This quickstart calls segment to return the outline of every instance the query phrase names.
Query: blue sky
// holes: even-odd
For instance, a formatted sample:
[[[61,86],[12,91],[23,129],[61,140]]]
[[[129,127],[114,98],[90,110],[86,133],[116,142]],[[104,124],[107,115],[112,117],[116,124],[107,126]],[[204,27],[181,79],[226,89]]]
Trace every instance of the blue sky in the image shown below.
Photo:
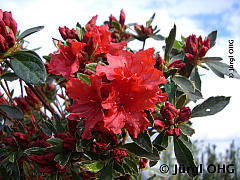
[[[218,29],[218,37],[216,46],[208,52],[207,56],[219,56],[224,58],[224,62],[229,64],[228,53],[228,39],[234,39],[235,59],[234,67],[240,72],[240,51],[239,47],[240,41],[239,31],[240,27],[240,0],[199,0],[195,1],[189,0],[130,0],[100,0],[102,1],[94,0],[70,0],[66,1],[58,0],[0,0],[0,7],[5,11],[12,11],[13,16],[18,23],[18,28],[22,31],[31,27],[40,25],[44,25],[45,29],[38,33],[33,35],[27,39],[30,43],[29,48],[43,47],[37,52],[41,55],[46,55],[56,50],[51,41],[51,37],[60,38],[58,31],[58,26],[67,26],[71,28],[75,27],[76,23],[79,22],[83,25],[90,20],[92,16],[99,14],[97,23],[100,24],[109,17],[111,13],[118,18],[121,9],[124,8],[127,23],[136,22],[143,24],[156,11],[156,16],[153,25],[158,25],[163,35],[167,36],[174,23],[177,25],[177,38],[180,39],[181,34],[187,36],[193,33],[204,37],[213,30]],[[240,99],[239,91],[240,87],[240,80],[224,79],[220,79],[211,73],[202,70],[203,78],[203,94],[205,98],[215,95],[219,95],[232,96],[231,102],[227,108],[216,115],[205,118],[196,118],[192,120],[196,131],[192,139],[205,139],[206,142],[217,143],[219,151],[223,151],[234,138],[240,147],[240,138],[238,117],[239,111],[239,104],[238,99]],[[146,42],[146,47],[154,47],[159,51],[164,43],[150,40]],[[136,49],[141,48],[141,43],[137,42],[133,42],[129,44]]]

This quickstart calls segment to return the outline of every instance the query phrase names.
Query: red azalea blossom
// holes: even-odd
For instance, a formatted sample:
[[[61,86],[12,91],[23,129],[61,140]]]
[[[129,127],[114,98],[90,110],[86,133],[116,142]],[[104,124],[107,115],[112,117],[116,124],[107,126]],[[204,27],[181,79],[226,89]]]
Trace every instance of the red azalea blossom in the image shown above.
[[[25,91],[26,89],[27,96],[25,96],[25,99],[28,104],[35,108],[36,107],[41,105],[41,103],[39,99],[37,97],[29,87],[25,86]]]
[[[13,132],[13,136],[15,137],[19,144],[20,145],[23,147],[27,147],[29,143],[29,140],[27,135],[22,133],[23,132]]]
[[[21,97],[15,97],[14,100],[16,101],[17,105],[17,107],[21,109],[22,111],[22,112],[26,113],[29,112],[29,106],[25,98]]]
[[[53,53],[51,56],[50,64],[48,66],[48,72],[56,75],[61,75],[68,79],[72,77],[73,77],[73,73],[77,72],[81,63],[82,63],[82,55],[81,53],[85,45],[84,43],[72,41],[73,40],[68,40],[66,45],[65,45],[60,42],[59,43],[59,47],[58,51]]]
[[[148,159],[144,158],[141,158],[139,162],[139,165],[140,169],[143,169],[147,167]]]
[[[74,152],[76,149],[76,140],[75,138],[71,136],[66,133],[55,133],[54,135],[55,137],[63,140],[63,144],[64,148],[72,152]]]

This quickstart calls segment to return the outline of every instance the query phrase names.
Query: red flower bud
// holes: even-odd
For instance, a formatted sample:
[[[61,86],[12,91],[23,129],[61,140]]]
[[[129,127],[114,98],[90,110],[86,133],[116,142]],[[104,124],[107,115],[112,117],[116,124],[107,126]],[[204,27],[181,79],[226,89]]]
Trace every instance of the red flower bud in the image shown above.
[[[140,169],[143,169],[147,167],[148,159],[144,158],[141,158],[139,162],[139,165]]]
[[[181,131],[179,128],[174,128],[174,135],[178,137],[179,136],[180,136],[182,132]]]
[[[64,26],[65,27],[59,27],[59,31],[61,35],[64,40],[70,39],[74,39],[79,40],[77,33],[75,29],[70,30],[68,27]]]
[[[125,14],[123,10],[123,8],[120,13],[120,16],[119,21],[121,25],[121,27],[124,27],[125,19]]]
[[[197,55],[198,47],[198,39],[197,41],[196,35],[193,35],[189,36],[186,40],[186,52],[190,53],[194,55]]]
[[[149,36],[150,35],[153,34],[153,30],[152,26],[149,26],[148,31]]]
[[[154,120],[154,126],[157,130],[161,132],[165,127],[166,125],[164,121],[160,120]]]
[[[174,105],[168,102],[166,102],[165,105],[162,106],[160,110],[161,114],[164,120],[165,119],[169,124],[169,125],[173,125],[174,123],[174,119],[177,115],[177,110]]]
[[[28,136],[27,135],[20,132],[13,132],[13,136],[15,137],[19,144],[20,145],[23,147],[27,147],[29,143]]]
[[[98,15],[94,16],[93,16],[91,20],[86,24],[86,28],[88,32],[89,31],[95,26],[96,26],[96,22]]]
[[[190,63],[195,64],[196,62],[196,56],[192,54],[189,53],[185,53],[185,59],[187,59]]]
[[[8,137],[5,137],[2,139],[5,144],[10,146],[15,147],[17,146],[16,143],[15,139],[11,136],[6,136]]]
[[[156,68],[159,70],[162,70],[162,68],[165,64],[165,62],[163,58],[158,54],[156,55],[157,57],[155,67]]]
[[[121,162],[123,158],[127,156],[127,151],[123,149],[118,148],[114,148],[116,149],[113,149],[113,158],[115,162],[120,163]]]
[[[112,22],[114,21],[118,21],[117,20],[112,14],[109,16],[109,25],[112,26]]]
[[[17,25],[15,21],[12,17],[12,16],[11,12],[6,12],[8,11],[3,12],[0,8],[0,52],[5,52],[10,48],[14,46],[16,37],[17,29]]]
[[[107,144],[98,142],[96,142],[93,146],[93,152],[98,153],[105,153],[108,149]]]
[[[17,107],[21,109],[23,111],[21,112],[27,113],[29,110],[29,106],[26,100],[24,99],[26,98],[21,97],[17,97],[13,99],[16,101],[17,104]]]
[[[166,132],[169,136],[173,136],[174,134],[174,130],[172,129],[167,129]]]
[[[26,102],[34,108],[35,108],[40,105],[41,105],[41,103],[39,99],[37,97],[29,87],[25,86],[25,91],[26,89],[27,96],[25,96],[25,98]]]
[[[76,140],[75,138],[71,136],[66,133],[55,133],[54,137],[55,136],[57,138],[59,138],[63,140],[63,144],[64,148],[72,152],[74,152],[76,148]]]
[[[187,72],[186,65],[185,61],[182,59],[178,60],[177,60],[173,62],[171,62],[168,66],[168,68],[174,67],[172,68],[177,68],[180,75],[185,76]]]
[[[188,121],[190,118],[192,112],[190,108],[189,107],[185,107],[185,106],[181,108],[177,122],[179,123],[183,123]]]

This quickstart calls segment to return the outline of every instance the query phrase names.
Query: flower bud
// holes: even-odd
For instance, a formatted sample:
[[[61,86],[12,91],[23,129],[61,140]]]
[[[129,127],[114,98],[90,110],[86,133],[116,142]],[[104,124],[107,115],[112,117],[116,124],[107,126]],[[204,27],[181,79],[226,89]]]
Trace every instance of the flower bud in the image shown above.
[[[173,136],[174,134],[174,130],[172,129],[167,129],[166,132],[166,134],[170,135],[168,136]]]
[[[178,127],[176,128],[175,126],[174,131],[174,135],[178,137],[179,136],[180,136],[182,132],[181,131]]]
[[[36,108],[42,105],[41,104],[41,103],[39,99],[38,98],[29,87],[25,86],[25,91],[26,89],[27,96],[25,96],[25,99],[28,104],[34,108]]]
[[[113,149],[113,158],[115,162],[120,163],[121,162],[123,158],[127,156],[127,151],[123,149],[118,148],[114,148],[116,149]]]
[[[160,133],[165,127],[166,126],[164,121],[162,120],[154,120],[154,125],[155,129],[157,129]]]
[[[169,125],[173,125],[174,123],[174,119],[177,115],[177,110],[174,105],[168,102],[166,102],[165,105],[162,106],[160,110],[161,114],[164,120],[165,119],[169,124]]]
[[[121,27],[124,27],[125,19],[125,14],[123,10],[123,8],[120,13],[120,16],[119,21],[121,25]]]
[[[178,73],[183,76],[185,76],[187,72],[186,68],[186,64],[184,60],[182,59],[178,60],[175,60],[177,61],[171,62],[168,66],[168,68],[172,68],[170,67],[177,68],[178,69]]]
[[[29,106],[26,100],[24,99],[26,98],[21,97],[17,97],[13,99],[16,101],[17,104],[17,107],[21,109],[23,111],[21,112],[27,113],[29,110]]]
[[[179,113],[179,116],[177,121],[178,123],[182,123],[187,122],[190,118],[192,112],[190,108],[188,107],[184,107],[186,106],[182,107]]]
[[[147,167],[148,159],[144,158],[141,158],[139,162],[139,165],[140,169],[143,169]]]
[[[77,33],[75,29],[70,30],[68,27],[64,26],[65,27],[59,27],[59,31],[61,35],[61,37],[65,40],[70,39],[74,39],[79,40]]]
[[[15,21],[12,17],[12,16],[11,12],[6,12],[8,11],[3,12],[0,8],[0,52],[4,53],[5,52],[10,48],[14,46],[16,38],[17,30],[17,25]]]
[[[196,37],[196,35],[193,35],[189,36],[186,40],[186,51],[194,55],[196,55],[198,50],[198,41]]]

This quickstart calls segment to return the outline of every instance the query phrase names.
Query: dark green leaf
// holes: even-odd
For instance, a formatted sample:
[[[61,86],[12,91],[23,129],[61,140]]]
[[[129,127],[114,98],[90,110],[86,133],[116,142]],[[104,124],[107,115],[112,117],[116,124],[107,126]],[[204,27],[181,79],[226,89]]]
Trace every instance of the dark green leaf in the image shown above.
[[[186,93],[188,98],[189,99],[195,102],[198,100],[203,98],[201,93],[200,90],[196,89],[195,90],[194,92],[188,92]]]
[[[143,111],[147,114],[147,118],[150,122],[152,126],[154,122],[154,119],[152,113],[148,110]]]
[[[22,112],[17,108],[12,106],[6,105],[0,105],[0,110],[6,113],[7,116],[12,119],[17,120],[24,119],[24,116]]]
[[[79,39],[81,42],[83,38],[83,34],[82,29],[81,27],[76,27],[76,31]]]
[[[176,61],[177,60],[184,59],[184,55],[185,57],[184,53],[176,55],[172,57],[171,56],[170,63]]]
[[[132,168],[135,173],[138,173],[138,170],[137,163],[133,162],[133,161],[126,158],[124,160],[128,165],[128,166]]]
[[[54,146],[55,145],[63,144],[63,140],[58,138],[49,138],[51,139],[47,139],[47,141],[50,145]]]
[[[168,135],[164,132],[166,131],[162,131],[155,139],[153,142],[153,144],[164,148],[166,149],[168,146]]]
[[[15,73],[11,72],[7,72],[5,73],[0,77],[3,79],[7,81],[10,81],[11,82],[18,79],[18,77]]]
[[[174,44],[176,35],[176,25],[174,24],[173,30],[172,28],[169,35],[166,39],[166,45],[164,57],[165,62],[169,62],[170,57],[170,53]]]
[[[174,137],[174,149],[175,155],[179,165],[181,165],[185,167],[185,169],[189,168],[188,176],[194,177],[198,174],[192,169],[196,169],[197,167],[195,163],[193,155],[191,151],[187,145],[185,144],[184,139],[178,137]]]
[[[44,148],[38,147],[34,147],[27,149],[23,152],[28,155],[32,154],[36,154],[41,155],[46,154],[46,152]]]
[[[91,84],[91,82],[88,75],[81,73],[77,73],[77,75],[78,79],[87,84],[90,86]]]
[[[169,71],[164,72],[164,75],[166,79],[170,76],[174,76],[178,71],[178,69],[176,68],[172,68],[168,70]]]
[[[159,161],[150,161],[149,164],[150,168],[151,167],[155,166],[158,162]]]
[[[36,53],[29,51],[18,51],[11,55],[14,59],[11,59],[11,65],[15,74],[25,81],[27,83],[33,84],[35,85],[39,85],[44,83],[46,79],[46,71],[43,62],[42,62],[40,57],[36,55]]]
[[[154,19],[155,15],[155,12],[150,19],[146,22],[146,28],[148,28],[151,24]]]
[[[208,61],[206,62],[211,61],[220,61],[224,60],[220,57],[205,57],[201,60],[204,61]]]
[[[165,40],[165,37],[159,34],[157,35],[158,34],[154,34],[149,37],[153,38],[155,40]]]
[[[147,129],[144,133],[140,132],[140,133],[136,139],[134,138],[132,138],[134,142],[142,148],[146,150],[147,151],[151,152],[152,154],[153,150],[153,146],[148,132]]]
[[[10,178],[7,172],[7,171],[4,166],[2,166],[1,164],[0,169],[1,180],[9,180]]]
[[[234,68],[234,71],[228,69],[230,68],[229,65],[226,64],[221,62],[213,61],[207,61],[209,62],[205,62],[212,71],[218,76],[222,78],[224,78],[224,75],[230,76],[230,73],[232,73],[234,78],[239,79],[240,79],[240,76]]]
[[[63,121],[58,115],[54,114],[54,116],[56,131],[59,133],[64,133],[65,131],[65,129],[63,125]]]
[[[187,101],[187,95],[186,94],[182,94],[182,95],[178,97],[176,104],[176,108],[179,109],[181,109],[184,105],[185,107],[185,105]]]
[[[201,117],[206,116],[213,115],[219,112],[226,107],[226,106],[229,102],[230,101],[230,97],[220,96],[214,96],[216,97],[211,97],[206,100],[202,103],[198,105],[192,110],[192,114],[191,117]]]
[[[26,177],[31,178],[33,175],[33,170],[30,164],[28,163],[30,162],[24,161],[23,164],[23,170]]]
[[[63,167],[67,164],[70,158],[71,154],[71,152],[67,152],[67,153],[62,154],[62,157],[59,161],[59,165]]]
[[[176,91],[177,87],[174,83],[170,82],[169,82],[165,85],[166,91],[168,94],[168,101],[173,104],[175,104],[176,96]]]
[[[216,43],[217,34],[217,30],[213,31],[208,35],[208,37],[210,40],[210,48],[212,48]]]
[[[116,21],[112,21],[112,26],[119,31],[121,30],[121,24],[120,23]]]
[[[190,75],[190,80],[194,82],[196,88],[201,91],[201,82],[200,75],[199,75],[197,67],[195,67],[192,71]]]
[[[14,163],[15,159],[15,153],[13,152],[9,154],[11,155],[8,156],[9,160],[9,162],[10,162]]]
[[[34,27],[26,30],[22,33],[21,33],[17,39],[17,41],[19,41],[28,36],[43,29],[45,27],[43,26],[36,26],[38,27]]]
[[[195,130],[187,124],[182,124],[178,126],[183,133],[188,136],[192,136],[195,132]]]
[[[190,92],[194,93],[195,91],[194,85],[193,84],[190,80],[183,76],[177,75],[176,75],[171,79],[185,92]]]
[[[125,148],[127,149],[132,153],[140,157],[144,157],[152,160],[158,161],[160,158],[157,150],[154,146],[153,151],[153,153],[147,151],[139,146],[135,143],[127,143],[129,144],[125,144],[124,147]]]
[[[125,174],[125,173],[124,169],[120,163],[114,162],[113,169],[121,174]]]
[[[101,171],[101,173],[99,177],[99,180],[112,180],[113,178],[113,163],[110,163],[106,165]]]
[[[123,163],[123,167],[125,172],[129,174],[132,174],[131,168],[127,165],[129,164]]]

